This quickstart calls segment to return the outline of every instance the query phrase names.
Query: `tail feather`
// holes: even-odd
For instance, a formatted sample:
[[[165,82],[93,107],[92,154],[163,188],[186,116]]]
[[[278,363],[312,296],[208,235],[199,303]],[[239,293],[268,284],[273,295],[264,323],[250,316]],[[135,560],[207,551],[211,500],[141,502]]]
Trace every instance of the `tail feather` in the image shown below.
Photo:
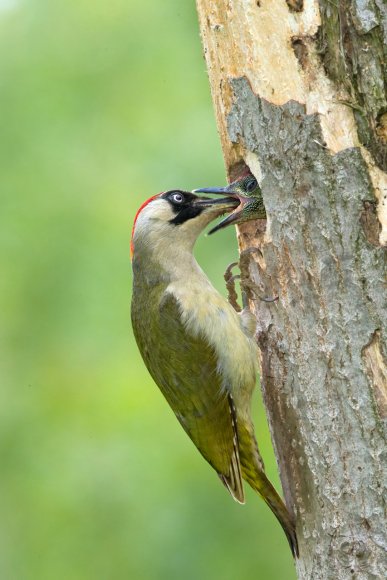
[[[254,478],[246,477],[247,481],[254,490],[258,492],[272,511],[281,525],[288,540],[292,553],[295,558],[298,558],[299,554],[298,544],[295,527],[293,519],[284,503],[271,483],[263,472],[258,473]]]
[[[244,493],[243,488],[243,484],[236,479],[234,473],[230,473],[228,477],[222,474],[218,473],[219,478],[223,484],[227,489],[235,501],[241,504],[245,503]]]
[[[234,434],[233,443],[233,453],[231,457],[228,474],[218,473],[220,479],[235,500],[241,504],[245,503],[244,491],[241,470],[239,454],[239,447],[236,411],[232,395],[228,394],[229,407]]]
[[[288,540],[293,556],[298,557],[299,553],[294,521],[283,501],[265,474],[262,460],[260,456],[254,433],[254,429],[252,423],[247,421],[239,421],[238,428],[240,457],[242,468],[242,477],[254,490],[258,492],[270,508],[282,527]]]

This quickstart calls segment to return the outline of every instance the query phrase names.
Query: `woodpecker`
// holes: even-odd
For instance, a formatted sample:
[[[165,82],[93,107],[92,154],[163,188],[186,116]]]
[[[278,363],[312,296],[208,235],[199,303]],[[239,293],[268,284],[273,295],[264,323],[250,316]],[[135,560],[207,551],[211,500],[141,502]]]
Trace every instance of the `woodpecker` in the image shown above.
[[[239,205],[234,211],[208,232],[211,234],[231,224],[237,225],[246,221],[256,219],[266,219],[266,213],[263,201],[261,189],[255,177],[249,171],[243,173],[239,178],[227,186],[223,187],[214,187],[195,189],[193,193],[208,193],[225,194],[239,200]]]
[[[137,212],[133,227],[131,244],[133,275],[133,289],[131,311],[133,329],[137,344],[147,368],[184,429],[202,455],[213,468],[234,499],[241,504],[245,502],[242,478],[263,497],[283,527],[294,556],[298,555],[297,542],[293,520],[283,502],[266,476],[254,433],[254,428],[251,417],[251,400],[256,381],[258,349],[254,339],[256,319],[246,308],[239,315],[215,289],[193,256],[193,247],[201,231],[215,218],[237,207],[239,201],[233,198],[207,199],[178,189],[156,195],[145,202]]]

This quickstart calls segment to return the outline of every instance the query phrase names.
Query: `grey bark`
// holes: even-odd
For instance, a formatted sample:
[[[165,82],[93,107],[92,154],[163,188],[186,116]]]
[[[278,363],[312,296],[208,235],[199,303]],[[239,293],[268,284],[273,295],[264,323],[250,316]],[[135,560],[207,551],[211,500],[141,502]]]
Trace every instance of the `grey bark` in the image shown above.
[[[262,177],[261,185],[269,222],[251,222],[238,230],[240,248],[257,247],[259,251],[249,254],[247,272],[259,295],[280,297],[274,304],[251,298],[251,306],[258,318],[257,340],[261,350],[261,383],[286,503],[295,514],[300,551],[297,569],[299,579],[366,579],[387,577],[386,498],[387,339],[386,249],[380,246],[380,224],[376,207],[375,184],[370,177],[373,166],[386,170],[386,43],[386,6],[378,0],[320,1],[321,24],[314,38],[293,38],[291,46],[312,87],[315,73],[310,55],[317,55],[328,78],[346,98],[342,101],[353,110],[361,147],[347,147],[335,153],[325,145],[319,114],[307,114],[304,104],[294,101],[274,105],[252,91],[251,77],[224,73],[216,57],[216,33],[228,34],[225,23],[218,29],[209,17],[220,18],[211,0],[197,0],[206,55],[229,178],[235,178],[243,165],[256,156]],[[302,12],[304,2],[287,1],[290,11]],[[242,61],[240,56],[228,69],[234,72]],[[379,189],[380,204],[387,194]],[[232,41],[239,41],[234,27]],[[204,12],[207,3],[213,11]]]
[[[287,504],[295,509],[301,557],[298,563],[299,578],[384,578],[387,572],[386,559],[385,478],[383,471],[386,457],[385,431],[383,402],[374,390],[374,380],[367,375],[366,349],[375,339],[384,355],[387,316],[385,286],[385,250],[369,242],[360,222],[369,202],[373,210],[373,193],[366,165],[358,149],[348,149],[333,156],[321,145],[322,137],[317,115],[306,115],[302,105],[292,102],[280,107],[274,106],[253,94],[247,80],[242,78],[232,81],[235,98],[228,120],[230,141],[242,141],[246,149],[257,154],[264,172],[262,188],[265,205],[270,219],[270,242],[261,245],[265,269],[254,262],[249,273],[260,293],[280,297],[276,304],[254,301],[259,326],[258,341],[262,354],[262,372],[261,381]]]
[[[322,22],[318,36],[318,42],[324,65],[329,77],[340,87],[345,88],[350,96],[348,106],[353,107],[359,137],[363,145],[368,148],[379,167],[385,171],[387,170],[387,109],[386,94],[387,72],[387,4],[382,0],[339,0],[335,2],[328,0],[319,0]]]

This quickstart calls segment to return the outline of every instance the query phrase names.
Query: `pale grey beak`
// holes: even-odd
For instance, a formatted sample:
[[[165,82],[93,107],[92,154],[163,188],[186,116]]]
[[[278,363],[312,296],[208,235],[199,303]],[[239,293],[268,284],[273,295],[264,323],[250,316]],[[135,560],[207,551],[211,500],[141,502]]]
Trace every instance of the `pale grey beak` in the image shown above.
[[[228,190],[228,186],[224,187],[212,187],[195,189],[191,192],[196,193],[213,193],[217,194],[230,193],[232,194],[234,192],[229,192]]]
[[[239,204],[239,200],[231,197],[221,198],[222,199],[214,198],[215,199],[209,198],[199,198],[195,201],[195,205],[209,210],[213,209],[217,211],[217,212],[234,210]]]

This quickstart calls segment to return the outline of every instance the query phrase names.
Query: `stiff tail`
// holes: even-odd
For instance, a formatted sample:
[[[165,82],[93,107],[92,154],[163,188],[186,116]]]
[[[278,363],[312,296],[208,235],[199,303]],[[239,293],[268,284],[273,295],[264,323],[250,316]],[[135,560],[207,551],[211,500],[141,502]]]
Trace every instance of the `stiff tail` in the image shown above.
[[[266,477],[265,488],[265,494],[263,498],[274,514],[282,527],[288,540],[292,553],[295,558],[298,558],[299,554],[298,544],[294,522],[286,506],[268,479]]]
[[[230,393],[228,396],[229,407],[234,436],[233,439],[233,453],[230,459],[229,472],[228,474],[217,473],[220,479],[234,499],[239,503],[243,504],[245,503],[244,490],[243,486],[239,453],[239,446],[237,426],[237,418],[235,406],[233,398]]]
[[[251,486],[265,501],[281,525],[284,532],[288,540],[294,558],[298,558],[299,554],[298,549],[298,544],[294,522],[286,506],[266,476],[262,471],[252,481],[249,476],[247,480]]]
[[[260,456],[256,440],[254,434],[254,427],[250,420],[239,422],[238,430],[239,440],[239,448],[243,479],[256,491],[260,494],[278,520],[282,527],[288,540],[292,553],[295,558],[299,555],[298,545],[294,522],[292,517],[284,503],[271,483],[265,475],[263,462]]]
[[[254,490],[258,492],[270,508],[282,527],[288,540],[292,553],[295,558],[298,558],[299,554],[298,545],[294,522],[287,508],[275,489],[263,472],[254,473],[254,477],[251,477],[251,474],[244,474],[246,480]]]

